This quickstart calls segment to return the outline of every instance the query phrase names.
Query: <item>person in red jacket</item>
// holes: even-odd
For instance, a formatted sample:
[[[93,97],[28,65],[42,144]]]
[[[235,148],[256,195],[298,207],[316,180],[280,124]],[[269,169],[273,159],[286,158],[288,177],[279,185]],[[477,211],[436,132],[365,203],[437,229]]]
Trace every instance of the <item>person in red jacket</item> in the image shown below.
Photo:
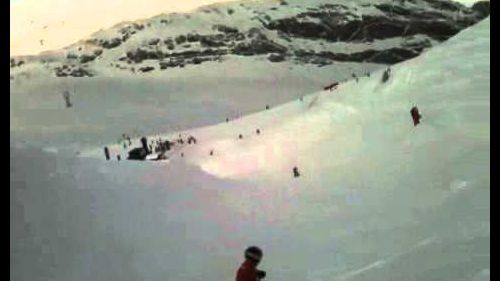
[[[257,266],[260,262],[263,256],[262,250],[256,246],[252,246],[247,248],[244,254],[245,260],[241,265],[237,272],[236,281],[256,281],[264,279],[266,275],[266,272],[257,269]]]

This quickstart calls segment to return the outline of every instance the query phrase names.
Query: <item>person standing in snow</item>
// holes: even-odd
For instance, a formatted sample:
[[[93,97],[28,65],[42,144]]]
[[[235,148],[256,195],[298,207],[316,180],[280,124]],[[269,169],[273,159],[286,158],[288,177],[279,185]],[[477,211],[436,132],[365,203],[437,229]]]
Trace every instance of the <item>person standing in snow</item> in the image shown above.
[[[410,113],[412,117],[414,126],[418,126],[416,125],[420,124],[420,120],[422,117],[422,116],[419,111],[419,109],[415,106],[411,109]]]
[[[255,246],[251,246],[245,250],[244,254],[245,260],[241,265],[237,272],[235,281],[257,281],[262,280],[266,277],[266,272],[256,269],[261,260],[263,256],[263,252],[260,248]]]

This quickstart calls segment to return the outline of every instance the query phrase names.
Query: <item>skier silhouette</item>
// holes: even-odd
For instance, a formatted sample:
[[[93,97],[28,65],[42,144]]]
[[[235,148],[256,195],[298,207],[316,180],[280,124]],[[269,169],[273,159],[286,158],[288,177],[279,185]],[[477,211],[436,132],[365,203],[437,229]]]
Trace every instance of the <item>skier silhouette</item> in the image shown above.
[[[417,126],[420,122],[420,118],[421,120],[422,114],[421,116],[418,109],[415,105],[411,110],[410,113],[413,120],[414,126]]]
[[[264,279],[266,275],[265,271],[258,270],[257,267],[261,260],[263,256],[263,252],[260,248],[255,246],[251,246],[245,250],[244,254],[245,260],[241,265],[238,270],[236,276],[236,281],[256,281]]]

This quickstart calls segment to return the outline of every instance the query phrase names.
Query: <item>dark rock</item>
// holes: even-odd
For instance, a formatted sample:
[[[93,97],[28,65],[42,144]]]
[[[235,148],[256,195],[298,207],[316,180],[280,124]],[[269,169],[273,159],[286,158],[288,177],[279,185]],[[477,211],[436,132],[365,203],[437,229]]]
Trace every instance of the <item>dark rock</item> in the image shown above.
[[[225,44],[222,40],[218,39],[214,36],[203,36],[200,40],[200,42],[201,46],[206,47],[221,47],[225,46]]]
[[[177,36],[175,39],[176,44],[180,44],[178,45],[185,43],[187,41],[187,37],[184,35],[179,35],[181,36]]]
[[[200,41],[201,37],[199,34],[188,34],[187,37],[187,41],[190,42],[196,42]]]
[[[71,60],[76,59],[79,57],[75,54],[70,53],[68,54],[67,54],[66,58]]]
[[[108,49],[115,48],[121,45],[122,41],[122,39],[120,38],[113,38],[109,40],[99,40],[99,45],[104,48]]]
[[[472,7],[472,10],[476,11],[479,15],[481,20],[482,19],[483,19],[490,15],[490,2],[488,1],[481,1],[474,3]]]
[[[153,68],[155,67],[147,66],[145,67],[143,67],[139,68],[139,71],[144,72],[149,72],[155,69]]]
[[[224,33],[237,33],[239,32],[237,28],[230,27],[225,25],[218,24],[213,26],[213,29]]]
[[[285,56],[284,54],[280,54],[273,53],[268,56],[268,60],[272,62],[280,62],[285,60]]]
[[[263,54],[274,53],[283,53],[287,52],[287,48],[283,46],[272,41],[265,40],[261,40],[253,39],[250,43],[239,43],[233,48],[232,53],[234,54],[247,56]]]
[[[160,41],[160,39],[158,38],[152,38],[154,39],[150,39],[148,42],[148,45],[157,45]]]
[[[177,67],[185,64],[183,59],[171,59],[167,61],[163,61],[159,63],[161,71],[162,70],[166,69],[169,67]]]
[[[93,75],[92,73],[80,67],[76,68],[70,68],[66,65],[62,65],[64,66],[54,68],[56,77],[65,77],[69,76],[76,77],[92,77]]]
[[[432,7],[437,10],[441,10],[456,11],[462,10],[464,7],[464,6],[456,2],[447,0],[424,0],[422,1],[426,2]]]
[[[85,54],[80,56],[80,63],[85,63],[95,60],[96,56],[94,55],[87,55]]]

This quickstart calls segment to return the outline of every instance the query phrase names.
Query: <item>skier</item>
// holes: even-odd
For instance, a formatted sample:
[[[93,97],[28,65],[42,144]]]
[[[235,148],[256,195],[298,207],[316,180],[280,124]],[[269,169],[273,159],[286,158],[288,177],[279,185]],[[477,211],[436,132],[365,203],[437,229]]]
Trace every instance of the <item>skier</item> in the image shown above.
[[[415,106],[411,109],[410,113],[412,117],[414,125],[415,126],[417,126],[420,122],[421,117],[422,117],[419,112],[418,108]]]
[[[299,177],[300,175],[299,171],[298,173],[298,168],[296,167],[293,168],[293,173],[294,177]]]
[[[259,134],[260,134],[260,129],[256,129],[256,133]]]
[[[109,150],[107,146],[104,147],[104,152],[106,160],[110,160],[110,155]]]
[[[245,250],[244,254],[245,260],[241,265],[237,272],[236,281],[256,281],[264,279],[266,275],[265,271],[258,270],[257,267],[261,260],[263,256],[262,250],[255,246],[251,246]]]
[[[390,67],[389,69],[388,67],[384,72],[382,78],[382,82],[384,83],[388,81],[390,77],[391,71]]]
[[[241,134],[240,133],[238,137],[240,138],[238,139],[243,139],[243,135]]]

